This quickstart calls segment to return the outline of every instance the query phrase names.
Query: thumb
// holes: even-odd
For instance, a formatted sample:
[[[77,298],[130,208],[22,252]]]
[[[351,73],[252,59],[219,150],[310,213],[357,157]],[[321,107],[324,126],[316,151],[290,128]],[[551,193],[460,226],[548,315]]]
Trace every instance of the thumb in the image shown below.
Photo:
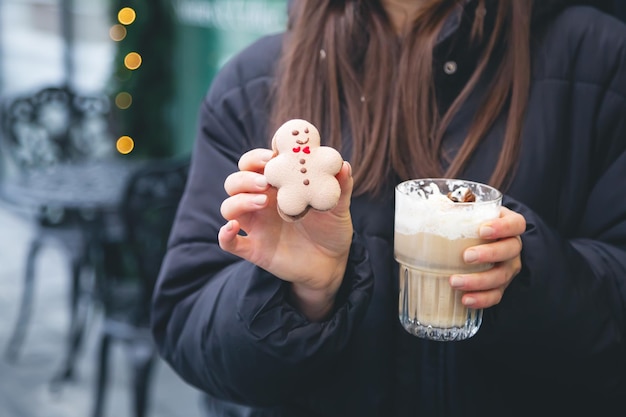
[[[341,194],[337,206],[338,209],[343,210],[349,210],[350,203],[353,189],[353,184],[352,169],[350,164],[348,161],[344,161],[341,169],[336,176],[340,186]]]

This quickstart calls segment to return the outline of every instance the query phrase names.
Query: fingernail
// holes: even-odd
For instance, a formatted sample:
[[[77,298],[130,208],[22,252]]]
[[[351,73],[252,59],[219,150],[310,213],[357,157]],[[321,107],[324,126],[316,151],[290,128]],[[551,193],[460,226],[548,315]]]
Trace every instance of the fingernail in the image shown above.
[[[490,238],[494,233],[494,229],[490,226],[484,226],[480,228],[479,233],[479,234],[481,238]]]
[[[470,249],[471,250],[466,250],[464,253],[464,260],[466,263],[470,263],[474,262],[478,260],[478,255],[477,251]]]
[[[465,281],[464,277],[460,276],[452,276],[450,279],[450,286],[456,288],[464,286],[465,282]]]
[[[349,169],[349,176],[352,177],[352,169],[351,165],[348,161],[344,161],[347,165]]]
[[[258,205],[263,205],[266,203],[267,197],[265,194],[261,194],[254,196],[252,199],[252,203]]]
[[[231,231],[233,228],[233,226],[232,221],[228,221],[226,225],[225,224],[225,228],[227,231]]]
[[[470,307],[474,305],[476,302],[476,300],[472,297],[465,297],[462,299],[462,303],[466,306]]]
[[[265,176],[260,175],[255,178],[255,183],[259,188],[263,188],[264,189],[268,184],[267,180]]]

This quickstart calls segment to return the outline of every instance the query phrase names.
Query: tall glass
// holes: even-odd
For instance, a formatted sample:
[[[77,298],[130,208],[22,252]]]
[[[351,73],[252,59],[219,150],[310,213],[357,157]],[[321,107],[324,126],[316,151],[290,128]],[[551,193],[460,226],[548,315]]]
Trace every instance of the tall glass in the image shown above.
[[[463,292],[452,288],[449,284],[450,275],[472,273],[490,269],[492,264],[466,264],[463,259],[463,253],[467,248],[484,243],[478,234],[479,225],[499,216],[502,196],[498,190],[485,184],[457,179],[433,178],[409,180],[397,185],[395,193],[395,217],[394,256],[399,265],[399,318],[403,326],[409,333],[422,338],[443,341],[464,340],[476,334],[482,322],[482,310],[465,307],[461,302]]]

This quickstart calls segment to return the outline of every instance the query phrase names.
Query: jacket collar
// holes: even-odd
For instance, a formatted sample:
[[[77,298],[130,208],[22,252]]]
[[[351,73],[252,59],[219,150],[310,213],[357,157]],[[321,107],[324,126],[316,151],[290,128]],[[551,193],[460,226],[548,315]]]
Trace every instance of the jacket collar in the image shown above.
[[[533,4],[532,21],[533,25],[542,23],[549,19],[567,7],[572,6],[576,4],[597,5],[598,0],[579,0],[575,1],[567,0],[534,0]],[[437,44],[443,42],[455,33],[460,27],[462,17],[466,10],[475,0],[464,0],[457,5],[455,10],[448,18],[444,24],[437,40]],[[485,9],[482,13],[488,13],[494,0],[488,0]],[[517,1],[530,1],[528,0],[514,0]]]
[[[440,44],[454,34],[460,26],[461,20],[466,7],[470,3],[476,0],[464,0],[463,3],[458,4],[455,9],[453,13],[448,17],[441,30],[438,36],[437,40],[437,44]]]

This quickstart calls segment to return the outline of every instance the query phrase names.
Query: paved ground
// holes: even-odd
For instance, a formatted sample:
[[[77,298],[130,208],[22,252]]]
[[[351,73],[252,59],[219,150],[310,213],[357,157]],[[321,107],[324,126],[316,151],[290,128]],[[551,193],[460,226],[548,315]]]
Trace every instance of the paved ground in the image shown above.
[[[85,347],[78,361],[76,380],[68,383],[57,393],[51,393],[49,382],[60,363],[67,326],[68,271],[60,248],[52,244],[44,248],[37,265],[37,289],[35,299],[35,309],[22,353],[16,364],[7,363],[4,358],[0,358],[0,417],[86,417],[90,415],[94,374],[95,356],[94,345],[100,318],[95,314],[90,320]],[[0,205],[0,321],[0,352],[4,350],[17,311],[25,251],[31,235],[31,226],[20,217]],[[199,393],[181,381],[165,363],[159,363],[155,371],[150,417],[196,417],[200,415]],[[107,417],[131,417],[125,357],[120,345],[113,349],[112,378],[106,412]]]

